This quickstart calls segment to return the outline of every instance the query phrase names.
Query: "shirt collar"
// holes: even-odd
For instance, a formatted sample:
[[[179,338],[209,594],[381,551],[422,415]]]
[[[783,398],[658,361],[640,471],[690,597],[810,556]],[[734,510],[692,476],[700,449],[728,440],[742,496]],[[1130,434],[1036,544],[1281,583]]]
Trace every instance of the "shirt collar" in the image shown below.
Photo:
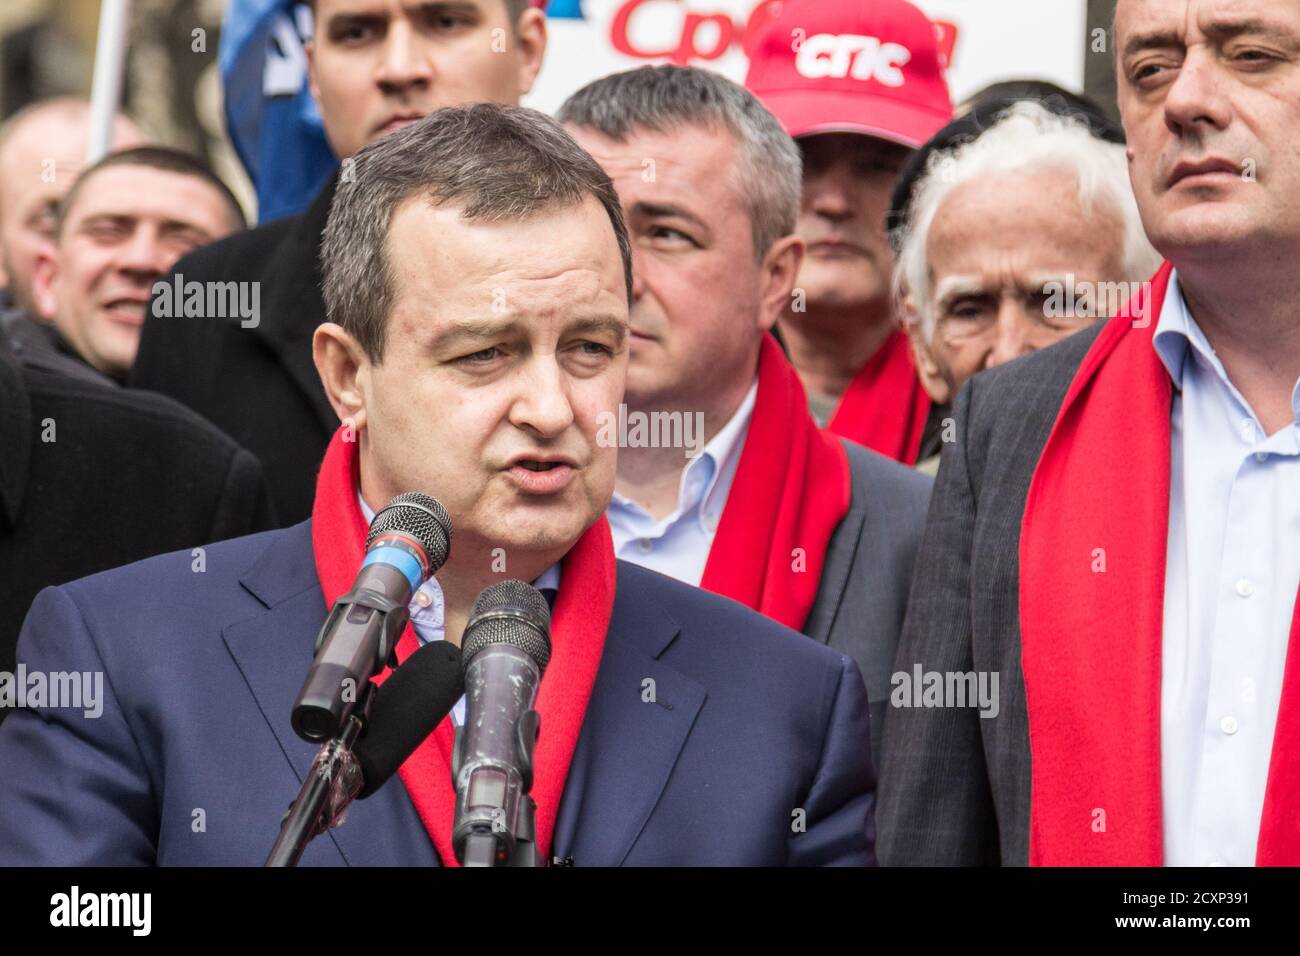
[[[720,511],[733,481],[740,453],[747,435],[756,401],[757,383],[756,378],[735,413],[704,448],[702,456],[707,455],[713,465],[713,473],[704,490],[701,500],[703,511]],[[720,506],[715,509],[711,507],[716,503]]]
[[[1153,347],[1170,375],[1175,389],[1182,391],[1187,362],[1199,358],[1206,368],[1212,370],[1218,379],[1241,404],[1243,408],[1249,410],[1250,406],[1231,381],[1222,362],[1187,306],[1175,269],[1171,274],[1161,312],[1153,338]],[[1300,380],[1292,391],[1292,404],[1296,422],[1300,425]]]
[[[1188,308],[1175,270],[1171,274],[1161,312],[1153,338],[1153,347],[1169,373],[1175,388],[1182,390],[1187,361],[1198,356],[1224,384],[1231,385],[1225,369],[1217,354]]]
[[[1153,348],[1170,376],[1175,389],[1182,390],[1184,367],[1191,348],[1200,348],[1200,343],[1195,341],[1195,335],[1201,332],[1188,312],[1182,294],[1176,271],[1170,275],[1161,311],[1153,337]]]
[[[757,382],[756,377],[739,407],[696,457],[688,461],[680,476],[677,507],[672,514],[655,524],[660,527],[668,527],[698,506],[701,520],[705,515],[720,513],[730,490],[756,402]],[[649,520],[644,508],[615,491],[610,507]]]

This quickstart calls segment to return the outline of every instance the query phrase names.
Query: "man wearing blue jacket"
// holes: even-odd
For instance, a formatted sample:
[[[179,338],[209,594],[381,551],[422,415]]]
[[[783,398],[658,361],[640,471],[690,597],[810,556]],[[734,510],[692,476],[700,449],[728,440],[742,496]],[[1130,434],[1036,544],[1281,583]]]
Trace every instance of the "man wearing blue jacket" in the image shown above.
[[[444,502],[455,526],[451,557],[411,600],[412,627],[399,646],[399,660],[429,639],[459,642],[476,595],[493,581],[515,577],[555,591],[551,659],[537,695],[542,728],[536,756],[537,842],[543,857],[587,865],[862,865],[874,863],[873,784],[866,692],[854,661],[726,599],[615,560],[604,512],[613,492],[617,449],[598,437],[621,400],[626,372],[631,252],[619,201],[607,176],[552,119],[515,107],[482,105],[443,110],[360,151],[355,180],[336,194],[321,248],[328,322],[316,332],[312,350],[326,393],[343,424],[326,453],[309,522],[210,547],[201,570],[188,553],[167,555],[42,592],[25,624],[17,655],[25,677],[63,688],[103,675],[94,709],[67,697],[18,708],[0,729],[0,865],[261,864],[317,748],[294,737],[289,716],[329,605],[355,578],[366,516],[401,491],[422,491]],[[375,796],[352,807],[346,824],[308,846],[303,865],[426,865],[451,863],[446,721]]]

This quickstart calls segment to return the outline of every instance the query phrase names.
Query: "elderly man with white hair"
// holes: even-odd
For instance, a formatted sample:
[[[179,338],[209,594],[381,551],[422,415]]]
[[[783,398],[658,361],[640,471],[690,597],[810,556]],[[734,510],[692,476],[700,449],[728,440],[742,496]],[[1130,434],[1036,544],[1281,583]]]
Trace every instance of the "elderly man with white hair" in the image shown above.
[[[932,474],[937,470],[948,407],[964,382],[977,372],[1049,345],[1119,310],[1160,262],[1144,233],[1128,176],[1124,148],[1096,137],[1081,120],[1053,113],[1034,101],[1017,102],[976,138],[933,153],[913,189],[907,217],[899,236],[895,288],[920,379],[938,411],[930,416],[917,467]]]

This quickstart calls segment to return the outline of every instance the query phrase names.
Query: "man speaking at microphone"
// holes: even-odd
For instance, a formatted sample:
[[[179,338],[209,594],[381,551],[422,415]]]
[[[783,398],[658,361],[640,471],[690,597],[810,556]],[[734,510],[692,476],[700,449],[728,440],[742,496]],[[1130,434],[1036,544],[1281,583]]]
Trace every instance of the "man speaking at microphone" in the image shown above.
[[[30,672],[104,672],[104,701],[97,719],[68,707],[20,710],[0,728],[0,864],[256,864],[262,862],[316,748],[294,736],[289,717],[328,609],[353,584],[365,551],[366,516],[400,492],[417,491],[439,498],[453,519],[452,555],[412,602],[413,622],[397,646],[400,662],[425,640],[460,641],[474,599],[490,584],[509,577],[556,587],[550,626],[552,655],[537,696],[541,724],[532,790],[539,855],[585,865],[859,865],[873,862],[873,781],[865,691],[855,663],[737,604],[615,559],[605,511],[613,491],[617,448],[597,440],[601,419],[616,412],[626,376],[631,253],[624,220],[609,177],[552,120],[527,109],[483,105],[444,110],[359,152],[355,179],[336,193],[321,249],[328,322],[315,331],[314,357],[329,399],[343,421],[325,456],[310,522],[208,548],[205,572],[194,573],[188,553],[161,557],[41,593],[20,638],[19,657]],[[375,796],[352,807],[346,824],[307,846],[304,865],[450,864],[454,798],[448,763],[450,725],[445,721]]]

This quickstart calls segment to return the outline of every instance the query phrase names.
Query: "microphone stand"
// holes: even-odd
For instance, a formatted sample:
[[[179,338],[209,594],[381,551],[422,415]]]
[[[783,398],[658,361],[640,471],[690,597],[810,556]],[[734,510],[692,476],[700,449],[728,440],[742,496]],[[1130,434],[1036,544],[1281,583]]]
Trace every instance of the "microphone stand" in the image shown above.
[[[375,685],[367,680],[360,689],[360,698],[351,715],[335,736],[321,746],[296,797],[282,821],[280,832],[264,867],[293,867],[297,865],[310,840],[329,829],[343,824],[348,807],[363,785],[361,770],[352,750],[370,715]]]

